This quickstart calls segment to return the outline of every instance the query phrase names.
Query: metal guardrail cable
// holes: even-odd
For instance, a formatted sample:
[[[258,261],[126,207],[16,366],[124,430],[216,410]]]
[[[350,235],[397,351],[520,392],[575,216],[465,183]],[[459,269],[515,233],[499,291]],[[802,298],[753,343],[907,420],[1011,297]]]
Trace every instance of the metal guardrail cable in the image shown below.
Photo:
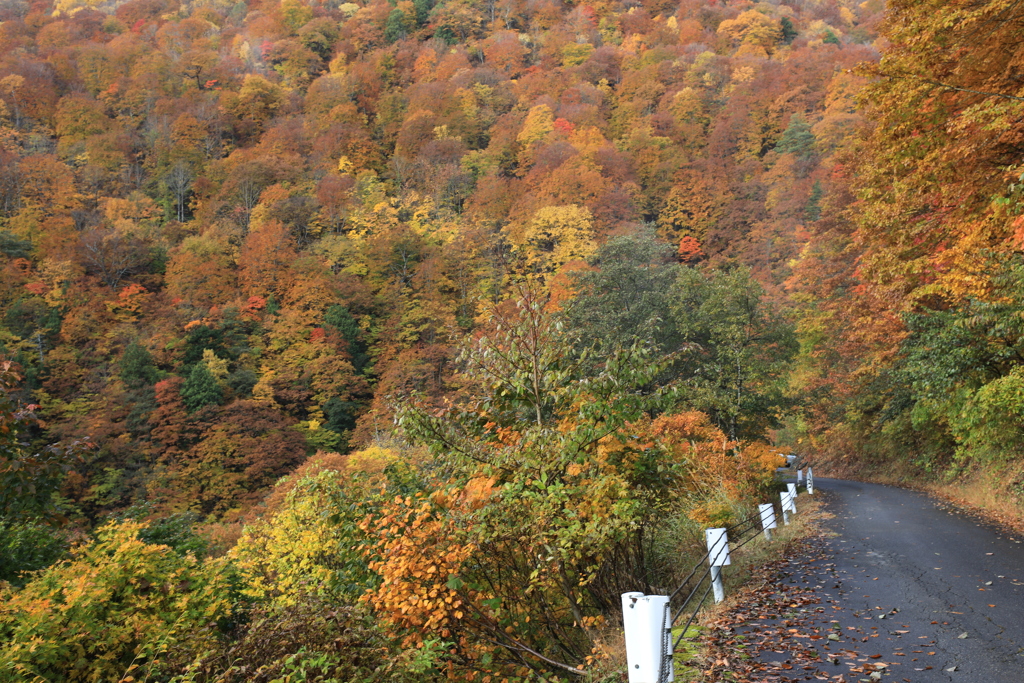
[[[708,566],[698,580],[690,593],[680,606],[676,612],[676,614],[671,623],[675,624],[675,620],[683,613],[683,611],[693,598],[706,578],[710,575],[712,567]]]
[[[752,523],[748,526],[747,526],[741,530],[736,532],[736,538],[740,539],[748,533],[752,531],[758,532],[758,528],[756,524]]]
[[[691,625],[699,610],[700,604],[702,606],[712,588],[712,584],[709,582],[708,586],[696,608],[692,612],[688,620],[684,626],[679,636],[676,640],[673,647],[673,651],[677,648],[683,639],[690,625]]]
[[[697,581],[690,593],[679,607],[676,613],[676,617],[672,621],[673,624],[676,618],[680,615],[693,598],[706,578],[712,573],[714,562],[709,562],[709,563],[705,570]],[[715,560],[717,560],[720,554],[726,550],[723,547],[715,556]],[[695,568],[695,570],[700,567],[699,566]]]
[[[696,572],[710,556],[710,548],[694,566],[690,573],[683,581],[669,596],[669,601],[671,601],[681,590],[687,586],[690,580]]]
[[[710,556],[712,551],[710,550],[704,554],[702,559],[697,563],[683,582],[669,597],[670,602],[682,589],[689,585],[691,580],[698,570]],[[683,602],[678,609],[676,619],[682,612],[693,597],[705,578],[711,573],[711,567],[707,566],[694,588]],[[738,549],[761,534],[755,530],[755,533],[751,534],[749,538],[735,547]],[[716,553],[716,560],[720,553],[725,551],[724,547]]]
[[[709,559],[712,550],[709,549],[697,562],[689,574],[683,581],[669,596],[670,601],[684,588],[687,586],[690,580],[703,563]],[[760,512],[751,516],[729,527],[726,527],[727,533],[732,530],[737,528],[743,525],[752,523],[760,519]]]
[[[661,653],[658,678],[658,683],[668,683],[669,673],[671,671],[672,647],[672,641],[670,625],[668,623],[670,616],[670,602],[666,601],[662,619],[661,636]]]
[[[712,567],[721,555],[728,552],[728,545],[723,543],[722,547],[716,547],[714,557],[686,599],[669,622],[670,627],[681,614],[697,592],[704,581],[712,571]],[[671,628],[665,629],[663,620],[663,633],[661,667],[659,671],[658,683],[667,683],[669,667],[667,663],[673,650],[671,635]],[[692,613],[682,633],[685,634],[701,606],[707,598],[713,584],[709,581],[708,586]],[[671,597],[666,604],[666,618],[670,617]],[[687,579],[683,586],[687,584],[700,565],[698,564]],[[712,549],[705,554],[705,559],[711,559]],[[680,641],[682,636],[676,642],[676,646]]]
[[[686,607],[699,589],[705,578],[707,578],[712,570],[709,565],[703,574],[702,574],[695,587],[680,606],[677,611],[671,622],[674,624],[676,619],[682,614]],[[732,550],[737,550],[756,539],[760,537],[760,532],[756,532],[735,546]],[[703,603],[712,588],[711,582],[701,598],[699,605]],[[684,586],[688,583],[690,579],[699,567],[698,564],[687,578]],[[697,610],[695,610],[688,623],[687,628],[695,615]],[[710,552],[705,557],[710,556]],[[676,641],[677,646],[679,641]]]
[[[734,524],[732,526],[726,527],[727,532],[728,532],[738,527],[751,522],[760,518],[760,512],[754,514],[749,517]]]
[[[694,609],[673,646],[673,651],[678,647],[697,614],[701,605],[703,605],[712,588],[712,584],[709,583],[695,609]],[[686,605],[699,588],[704,579],[710,572],[710,566],[691,594],[680,608],[672,622],[681,614]],[[734,549],[738,549],[749,543],[760,536],[758,534],[754,534],[749,538],[737,545]]]
[[[734,550],[737,550],[747,544],[756,539],[760,537],[760,532],[751,534],[751,536],[734,547]]]
[[[769,503],[757,506],[757,512],[727,527],[708,528],[705,532],[708,549],[690,570],[683,581],[667,596],[647,596],[650,600],[660,602],[664,608],[661,620],[661,633],[657,636],[649,631],[657,622],[651,623],[653,614],[644,618],[649,625],[640,630],[646,630],[645,641],[649,644],[660,641],[661,656],[658,663],[657,683],[667,683],[673,671],[673,651],[680,646],[713,589],[716,603],[725,599],[722,577],[722,567],[730,563],[730,544],[733,551],[737,551],[761,536],[761,531],[770,540],[769,528],[775,528],[774,504]],[[689,616],[673,644],[673,633],[675,622],[688,610]],[[690,591],[677,609],[673,610],[672,602],[685,588]],[[642,593],[628,593],[622,595],[624,615],[627,611],[627,598],[633,597],[634,604]],[[630,628],[624,617],[628,645]],[[706,581],[706,585],[699,599],[694,602]],[[782,497],[784,507],[787,502],[787,492]]]

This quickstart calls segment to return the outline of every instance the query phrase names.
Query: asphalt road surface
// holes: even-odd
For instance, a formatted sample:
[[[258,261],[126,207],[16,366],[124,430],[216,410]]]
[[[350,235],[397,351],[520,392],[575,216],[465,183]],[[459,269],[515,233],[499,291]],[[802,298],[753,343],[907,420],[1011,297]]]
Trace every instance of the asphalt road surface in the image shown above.
[[[797,593],[814,596],[815,603],[772,619],[753,620],[736,632],[767,641],[755,655],[765,667],[754,681],[827,680],[986,683],[1024,683],[1024,537],[1002,531],[925,495],[887,486],[817,478],[814,487],[834,517],[824,524],[836,535],[817,540],[814,552],[790,562],[778,579]],[[789,632],[791,637],[764,636]]]
[[[989,526],[927,496],[893,487],[837,480],[816,479],[816,489],[825,493],[829,511],[836,516],[826,526],[839,535],[831,541],[836,553],[834,561],[841,578],[842,607],[870,617],[898,607],[893,623],[908,624],[911,633],[901,634],[901,640],[933,643],[928,646],[930,670],[909,675],[912,681],[952,680],[967,683],[1024,683],[1024,539]]]

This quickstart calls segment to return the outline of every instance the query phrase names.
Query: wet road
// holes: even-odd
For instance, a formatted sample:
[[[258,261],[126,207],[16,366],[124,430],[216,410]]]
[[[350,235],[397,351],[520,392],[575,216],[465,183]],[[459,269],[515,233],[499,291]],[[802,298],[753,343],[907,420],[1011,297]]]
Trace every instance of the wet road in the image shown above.
[[[888,486],[816,478],[816,491],[833,517],[823,523],[831,534],[809,540],[802,555],[789,558],[777,570],[774,593],[763,608],[737,607],[737,624],[730,630],[753,668],[741,677],[742,681],[903,681],[909,683],[1024,683],[1024,538],[997,529],[925,495]]]
[[[861,621],[887,613],[891,623],[906,625],[909,633],[899,634],[904,649],[915,641],[928,644],[918,661],[926,660],[932,668],[920,673],[904,663],[898,675],[914,681],[953,681],[985,683],[1024,683],[1024,539],[990,526],[925,495],[892,487],[818,478],[815,488],[824,494],[828,511],[836,516],[825,525],[838,536],[828,540],[839,579],[839,604],[848,614],[858,614]]]

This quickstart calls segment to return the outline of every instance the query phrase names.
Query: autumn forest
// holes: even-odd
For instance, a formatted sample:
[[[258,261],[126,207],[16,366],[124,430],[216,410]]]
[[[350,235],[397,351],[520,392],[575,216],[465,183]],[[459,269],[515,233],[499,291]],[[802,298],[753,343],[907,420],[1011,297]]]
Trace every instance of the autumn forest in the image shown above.
[[[679,582],[680,558],[699,554],[705,526],[734,523],[771,490],[784,452],[844,474],[952,482],[982,481],[1024,507],[1024,64],[1016,39],[1024,28],[1024,8],[1009,0],[595,0],[1,0],[0,14],[0,681],[624,681],[617,608],[620,592],[665,590]]]

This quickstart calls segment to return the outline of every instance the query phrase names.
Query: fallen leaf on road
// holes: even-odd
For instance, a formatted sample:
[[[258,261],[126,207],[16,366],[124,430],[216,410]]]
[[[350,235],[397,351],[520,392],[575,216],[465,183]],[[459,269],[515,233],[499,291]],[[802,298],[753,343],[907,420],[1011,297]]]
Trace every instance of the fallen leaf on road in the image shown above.
[[[968,633],[966,632],[965,632],[956,637],[958,637],[960,639],[965,639],[968,637]]]

